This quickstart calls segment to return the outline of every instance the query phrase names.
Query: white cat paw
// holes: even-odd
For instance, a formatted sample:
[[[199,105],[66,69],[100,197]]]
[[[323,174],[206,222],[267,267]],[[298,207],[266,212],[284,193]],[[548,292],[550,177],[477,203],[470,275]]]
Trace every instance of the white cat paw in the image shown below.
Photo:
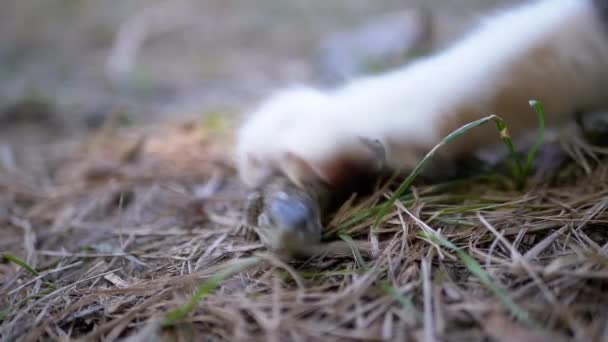
[[[295,88],[278,93],[262,104],[259,108],[240,129],[237,136],[237,165],[241,179],[248,185],[253,187],[261,185],[277,174],[284,175],[296,184],[301,185],[308,182],[320,181],[329,185],[340,187],[345,182],[352,181],[356,175],[380,171],[384,161],[384,148],[371,137],[366,137],[359,134],[344,119],[340,104],[336,97],[311,88]]]

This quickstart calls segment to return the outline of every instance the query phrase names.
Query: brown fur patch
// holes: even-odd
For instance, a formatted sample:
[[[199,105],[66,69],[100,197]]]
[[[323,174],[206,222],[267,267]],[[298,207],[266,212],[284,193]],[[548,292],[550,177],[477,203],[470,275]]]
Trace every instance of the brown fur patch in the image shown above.
[[[527,130],[536,126],[538,122],[534,109],[530,107],[529,101],[533,99],[538,100],[544,105],[546,112],[546,124],[551,125],[560,123],[577,109],[575,101],[582,97],[574,94],[581,91],[576,86],[575,77],[582,77],[576,74],[572,65],[565,65],[555,57],[556,53],[548,45],[531,50],[525,55],[513,62],[500,77],[503,77],[496,86],[497,92],[492,96],[480,97],[478,102],[465,103],[456,108],[439,123],[442,138],[463,125],[494,113],[504,119],[512,137],[516,138]],[[439,154],[452,158],[461,157],[480,147],[499,142],[499,136],[493,124],[471,130],[445,147]]]

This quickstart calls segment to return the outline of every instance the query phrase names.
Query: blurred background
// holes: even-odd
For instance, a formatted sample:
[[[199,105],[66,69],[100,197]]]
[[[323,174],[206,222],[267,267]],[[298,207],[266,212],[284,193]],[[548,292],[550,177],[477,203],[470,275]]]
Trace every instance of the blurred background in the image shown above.
[[[516,1],[453,0],[448,2],[436,0],[352,0],[346,1],[324,0],[293,1],[277,0],[104,0],[3,0],[0,15],[0,143],[25,144],[46,142],[59,136],[73,135],[96,129],[113,116],[119,116],[124,124],[139,124],[190,117],[243,113],[274,89],[296,83],[312,83],[323,86],[335,85],[357,75],[377,72],[440,48],[462,34],[483,14]]]

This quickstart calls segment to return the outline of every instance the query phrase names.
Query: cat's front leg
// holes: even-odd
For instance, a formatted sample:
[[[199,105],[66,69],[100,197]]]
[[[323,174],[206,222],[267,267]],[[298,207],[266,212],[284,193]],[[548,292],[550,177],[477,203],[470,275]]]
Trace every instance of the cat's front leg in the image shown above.
[[[283,174],[297,184],[318,180],[337,187],[355,180],[360,176],[376,172],[380,164],[379,149],[388,167],[399,170],[409,170],[448,133],[469,122],[489,114],[497,114],[505,118],[513,135],[523,133],[536,125],[536,115],[527,103],[531,99],[541,100],[547,111],[546,121],[550,125],[560,123],[576,111],[602,108],[607,102],[604,91],[608,85],[608,34],[593,0],[545,0],[516,8],[495,16],[467,37],[444,51],[383,75],[356,80],[336,90],[326,91],[304,88],[287,90],[266,101],[241,129],[238,136],[237,157],[241,178],[251,186],[261,185],[273,175]],[[489,126],[475,129],[443,148],[436,161],[448,163],[456,158],[498,141],[495,129]]]

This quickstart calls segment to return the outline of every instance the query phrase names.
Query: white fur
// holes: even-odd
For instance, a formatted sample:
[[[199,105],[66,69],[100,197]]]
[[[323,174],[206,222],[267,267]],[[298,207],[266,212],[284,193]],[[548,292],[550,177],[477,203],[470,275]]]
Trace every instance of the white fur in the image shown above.
[[[386,147],[389,166],[398,169],[412,168],[419,158],[442,138],[442,125],[446,119],[453,119],[460,125],[466,123],[454,117],[453,108],[469,107],[500,112],[501,108],[484,107],[492,98],[509,91],[504,80],[510,80],[509,86],[533,87],[540,77],[547,77],[546,93],[551,95],[544,97],[555,110],[549,114],[549,122],[556,122],[580,107],[599,107],[606,101],[601,92],[607,85],[608,38],[596,17],[590,0],[543,0],[504,12],[489,18],[472,34],[443,52],[382,75],[356,80],[338,89],[324,92],[310,88],[288,89],[267,100],[251,117],[238,133],[237,164],[242,180],[250,186],[260,185],[276,172],[284,173],[297,182],[312,170],[323,179],[321,164],[330,162],[345,153],[364,149],[357,137],[377,139]],[[527,59],[529,52],[538,47],[548,48],[552,58],[550,62],[536,63]],[[287,154],[297,155],[312,168],[303,170],[291,166]],[[515,75],[511,71],[530,62],[527,73]],[[514,114],[505,113],[507,121],[521,120]],[[514,98],[514,100],[528,103],[526,99]],[[517,115],[535,115],[528,112]]]

